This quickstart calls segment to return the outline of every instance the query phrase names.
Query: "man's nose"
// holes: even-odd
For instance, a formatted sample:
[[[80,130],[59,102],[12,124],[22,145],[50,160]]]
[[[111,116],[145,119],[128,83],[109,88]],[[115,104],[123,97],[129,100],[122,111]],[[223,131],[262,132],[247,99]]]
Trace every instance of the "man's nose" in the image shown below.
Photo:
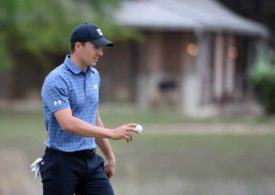
[[[103,56],[103,52],[102,48],[99,48],[97,53],[98,53],[99,56]]]

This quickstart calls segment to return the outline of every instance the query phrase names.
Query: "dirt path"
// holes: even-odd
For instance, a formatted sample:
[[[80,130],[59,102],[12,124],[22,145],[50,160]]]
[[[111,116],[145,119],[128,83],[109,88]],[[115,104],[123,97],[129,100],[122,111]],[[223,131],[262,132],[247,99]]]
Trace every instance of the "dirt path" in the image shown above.
[[[1,159],[0,164],[0,194],[3,195],[30,195],[39,194],[37,187],[34,184],[31,178],[32,178],[29,172],[29,165],[27,162],[26,158],[20,151],[14,150],[7,150],[1,149],[0,152]]]

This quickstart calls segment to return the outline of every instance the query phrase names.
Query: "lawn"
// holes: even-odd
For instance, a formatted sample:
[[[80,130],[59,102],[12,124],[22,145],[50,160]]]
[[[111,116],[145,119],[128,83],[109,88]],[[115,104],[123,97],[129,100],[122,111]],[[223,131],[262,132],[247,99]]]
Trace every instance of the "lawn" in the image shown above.
[[[127,143],[124,141],[111,141],[117,157],[117,175],[111,180],[118,195],[135,195],[146,194],[150,195],[161,194],[179,195],[183,194],[198,195],[220,195],[234,194],[247,195],[274,194],[275,190],[273,184],[275,181],[275,134],[269,131],[261,133],[261,128],[273,129],[274,121],[270,119],[249,119],[229,118],[207,120],[187,119],[178,114],[161,112],[136,112],[131,109],[117,111],[110,109],[103,109],[101,114],[106,126],[113,127],[123,123],[132,121],[140,123],[144,125],[145,129],[144,135],[136,135],[133,143]],[[46,136],[42,116],[38,113],[0,113],[0,145],[2,150],[16,149],[22,152],[26,157],[29,163],[39,155],[43,154],[43,141]],[[177,128],[184,127],[189,124],[188,128],[192,128],[192,124],[202,124],[200,125],[211,130],[212,125],[217,123],[222,124],[227,127],[233,124],[242,124],[241,127],[249,129],[252,127],[260,133],[247,134],[211,133],[196,134],[184,133],[162,134],[157,132],[172,131],[173,124],[177,124]],[[150,127],[156,128],[151,131]]]

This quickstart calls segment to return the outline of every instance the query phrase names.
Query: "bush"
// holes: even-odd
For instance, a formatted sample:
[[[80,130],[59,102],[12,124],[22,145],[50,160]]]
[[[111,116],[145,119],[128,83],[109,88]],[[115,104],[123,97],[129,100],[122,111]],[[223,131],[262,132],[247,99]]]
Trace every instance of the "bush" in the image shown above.
[[[275,68],[274,59],[274,51],[270,51],[268,52],[264,52],[259,55],[256,61],[256,63],[250,73],[250,77],[253,85],[256,97],[263,106],[267,114],[275,114],[275,99],[274,101],[275,93]]]

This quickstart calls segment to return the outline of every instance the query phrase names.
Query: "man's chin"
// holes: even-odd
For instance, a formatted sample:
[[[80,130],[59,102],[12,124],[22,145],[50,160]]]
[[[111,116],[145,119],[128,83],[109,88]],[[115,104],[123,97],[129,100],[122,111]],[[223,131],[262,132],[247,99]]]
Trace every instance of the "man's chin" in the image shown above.
[[[88,66],[91,67],[95,67],[97,63],[95,62],[93,63],[92,63]]]

